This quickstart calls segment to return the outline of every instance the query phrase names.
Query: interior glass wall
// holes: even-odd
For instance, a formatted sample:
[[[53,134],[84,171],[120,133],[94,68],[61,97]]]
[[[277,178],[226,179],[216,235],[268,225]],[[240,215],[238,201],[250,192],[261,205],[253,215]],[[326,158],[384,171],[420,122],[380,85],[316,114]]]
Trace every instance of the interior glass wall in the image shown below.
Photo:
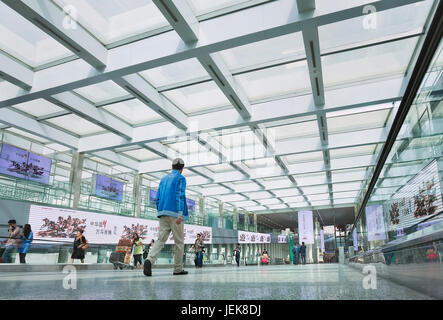
[[[364,211],[355,225],[354,235],[349,236],[358,240],[352,245],[357,251],[357,260],[365,260],[362,254],[375,252],[381,248],[382,254],[377,259],[386,264],[422,263],[441,262],[443,248],[441,238],[443,227],[442,179],[443,175],[443,103],[442,99],[443,79],[443,48],[441,43],[422,82],[419,90],[396,139],[369,199]],[[399,249],[408,246],[414,246],[408,249]]]

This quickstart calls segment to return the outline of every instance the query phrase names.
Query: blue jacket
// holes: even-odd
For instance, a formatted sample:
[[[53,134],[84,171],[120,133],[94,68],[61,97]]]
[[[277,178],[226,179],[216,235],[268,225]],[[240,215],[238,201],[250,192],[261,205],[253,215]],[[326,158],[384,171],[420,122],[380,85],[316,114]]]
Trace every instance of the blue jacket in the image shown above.
[[[19,253],[26,253],[29,251],[31,243],[33,239],[33,232],[31,231],[27,239],[23,235],[19,237],[22,241],[19,251]]]
[[[183,220],[185,221],[189,219],[188,211],[185,194],[186,184],[186,180],[184,176],[180,174],[177,170],[173,170],[171,173],[165,176],[161,179],[159,187],[157,192],[156,205],[157,205],[158,217],[166,215],[178,218],[178,216],[182,216]]]

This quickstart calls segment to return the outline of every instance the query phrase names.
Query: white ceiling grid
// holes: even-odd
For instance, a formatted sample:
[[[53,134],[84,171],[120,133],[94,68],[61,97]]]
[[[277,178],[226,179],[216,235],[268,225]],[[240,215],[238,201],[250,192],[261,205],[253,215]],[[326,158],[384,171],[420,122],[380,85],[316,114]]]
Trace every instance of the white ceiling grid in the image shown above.
[[[84,0],[53,0],[41,2],[30,0],[0,0],[0,50],[0,90],[0,127],[46,144],[84,153],[89,157],[143,174],[155,184],[170,167],[170,160],[178,155],[186,161],[188,190],[258,213],[283,212],[298,208],[329,208],[355,205],[374,166],[403,92],[406,74],[434,1],[430,0],[338,0],[294,1],[225,0],[209,1],[181,0],[138,0],[124,2],[113,0],[103,3]],[[364,8],[369,5],[376,8],[377,28],[369,30],[364,27]]]

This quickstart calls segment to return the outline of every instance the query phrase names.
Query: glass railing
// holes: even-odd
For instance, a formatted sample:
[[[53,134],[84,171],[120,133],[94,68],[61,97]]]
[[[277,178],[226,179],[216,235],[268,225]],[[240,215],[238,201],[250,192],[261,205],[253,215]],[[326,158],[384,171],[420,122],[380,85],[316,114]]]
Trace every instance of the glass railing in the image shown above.
[[[363,205],[348,237],[348,245],[350,249],[349,257],[351,262],[370,263],[382,263],[386,266],[396,264],[413,264],[429,262],[442,262],[443,209],[442,195],[443,187],[443,105],[442,99],[443,85],[443,43],[439,37],[435,36],[433,41],[431,33],[427,38],[424,48],[429,50],[423,50],[419,62],[428,61],[427,69],[414,69],[407,91],[411,91],[410,98],[404,98],[392,129],[381,156],[383,160],[377,165],[376,174],[370,184],[370,192],[365,197],[367,201],[363,201]],[[416,94],[410,89],[414,84],[416,80]],[[429,47],[434,47],[435,51],[431,53]],[[441,271],[436,277],[442,278]]]

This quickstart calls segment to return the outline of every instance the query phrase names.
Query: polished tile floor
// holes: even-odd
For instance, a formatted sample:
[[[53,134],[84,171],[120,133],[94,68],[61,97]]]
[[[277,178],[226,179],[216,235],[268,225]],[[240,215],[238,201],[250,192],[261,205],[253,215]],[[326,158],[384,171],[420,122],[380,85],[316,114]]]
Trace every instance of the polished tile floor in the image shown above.
[[[243,266],[239,268],[235,266],[195,269],[187,269],[190,274],[183,276],[172,276],[172,269],[153,269],[153,277],[145,277],[141,270],[93,271],[76,271],[77,282],[76,289],[66,290],[64,286],[75,283],[66,278],[67,273],[41,272],[22,273],[0,272],[0,299],[143,299],[190,300],[201,299],[208,300],[287,299],[343,299],[430,299],[432,298],[415,291],[383,279],[377,279],[377,286],[375,290],[363,288],[363,275],[357,270],[344,265],[328,264],[325,265],[309,265]]]

